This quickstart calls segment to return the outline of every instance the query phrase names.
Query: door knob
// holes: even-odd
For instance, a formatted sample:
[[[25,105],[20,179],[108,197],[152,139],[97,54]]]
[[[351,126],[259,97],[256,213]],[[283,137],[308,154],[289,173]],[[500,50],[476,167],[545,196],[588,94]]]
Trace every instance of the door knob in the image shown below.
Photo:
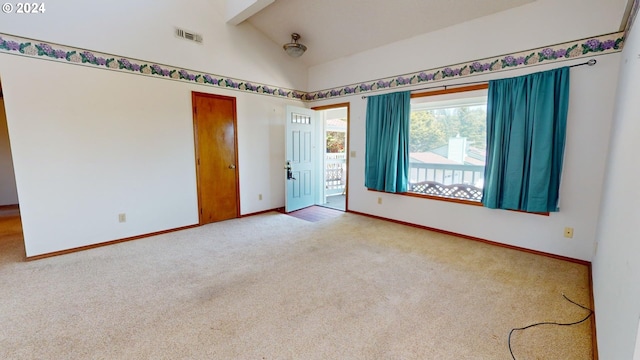
[[[292,170],[291,163],[290,161],[287,161],[287,166],[286,164],[285,168],[287,171],[287,179],[292,180],[296,180],[293,176]]]
[[[233,164],[231,164],[230,166],[229,164],[229,169],[234,169],[237,167]]]

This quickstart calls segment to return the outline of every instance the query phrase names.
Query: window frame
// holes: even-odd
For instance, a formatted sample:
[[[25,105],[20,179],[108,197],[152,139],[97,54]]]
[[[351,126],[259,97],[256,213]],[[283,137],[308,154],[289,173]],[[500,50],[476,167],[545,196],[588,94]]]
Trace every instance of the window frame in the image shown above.
[[[411,95],[411,99],[441,95],[446,95],[456,93],[477,91],[478,90],[488,90],[488,82],[485,83],[482,83],[462,86],[449,88],[446,85],[444,89],[413,93]],[[482,201],[475,201],[437,196],[406,191],[408,192],[398,193],[400,195],[449,202],[483,207]]]

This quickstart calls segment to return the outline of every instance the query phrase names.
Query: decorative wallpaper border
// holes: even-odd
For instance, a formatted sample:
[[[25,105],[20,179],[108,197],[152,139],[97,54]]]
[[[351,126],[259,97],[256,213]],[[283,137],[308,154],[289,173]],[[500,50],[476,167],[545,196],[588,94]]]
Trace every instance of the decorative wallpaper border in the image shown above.
[[[600,54],[618,52],[622,50],[624,39],[624,31],[591,38],[569,42],[549,47],[540,48],[496,57],[483,59],[444,67],[359,83],[345,86],[306,93],[304,97],[304,101],[315,101],[360,93],[364,93],[391,88],[400,88],[425,83],[429,84],[456,78],[461,78],[482,73],[497,72],[546,63],[592,56],[596,53]]]
[[[237,79],[229,77],[179,68],[146,61],[122,57],[109,54],[64,46],[0,33],[0,52],[67,63],[94,67],[146,76],[162,78],[179,81],[196,83],[196,84],[229,89],[293,99],[303,99],[305,92]]]
[[[278,87],[207,73],[200,72],[134,59],[29,39],[0,33],[0,53],[5,53],[66,63],[87,66],[140,75],[194,83],[199,85],[215,87],[310,102],[393,88],[401,88],[425,83],[429,84],[456,78],[461,78],[486,73],[503,71],[546,63],[562,61],[621,51],[624,41],[624,32],[618,32],[541,48],[530,50],[412,73],[353,84],[330,89],[308,92]]]

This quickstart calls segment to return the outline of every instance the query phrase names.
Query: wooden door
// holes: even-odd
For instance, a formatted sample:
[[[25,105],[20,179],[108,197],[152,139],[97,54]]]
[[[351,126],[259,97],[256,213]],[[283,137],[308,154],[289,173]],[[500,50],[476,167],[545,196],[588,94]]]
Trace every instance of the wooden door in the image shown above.
[[[223,96],[193,92],[192,96],[195,140],[198,198],[199,208],[199,224],[205,224],[239,217],[239,195],[237,157],[237,140],[236,105],[235,98]]]

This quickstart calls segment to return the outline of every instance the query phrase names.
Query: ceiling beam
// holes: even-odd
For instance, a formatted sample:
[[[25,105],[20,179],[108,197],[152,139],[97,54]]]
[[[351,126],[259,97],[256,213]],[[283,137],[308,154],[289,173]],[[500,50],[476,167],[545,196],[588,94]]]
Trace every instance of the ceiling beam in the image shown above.
[[[234,25],[238,25],[247,19],[263,9],[274,2],[276,0],[226,0],[226,22]]]
[[[620,27],[619,31],[628,31],[633,23],[635,19],[640,4],[640,0],[628,0]]]

